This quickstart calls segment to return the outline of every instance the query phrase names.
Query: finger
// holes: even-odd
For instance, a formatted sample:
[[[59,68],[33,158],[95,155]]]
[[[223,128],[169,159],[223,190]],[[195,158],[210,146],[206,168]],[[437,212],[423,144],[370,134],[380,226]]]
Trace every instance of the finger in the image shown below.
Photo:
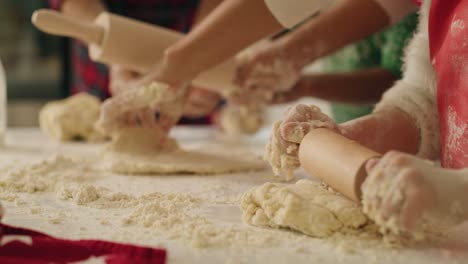
[[[367,174],[371,174],[370,173],[376,166],[379,163],[380,159],[381,158],[372,158],[370,159],[366,162],[365,167]]]
[[[416,172],[410,169],[411,174],[406,177],[403,184],[405,185],[404,192],[405,198],[400,217],[401,222],[403,227],[408,230],[414,229],[419,221],[420,221],[425,209],[429,207],[428,204],[434,204],[433,193],[431,188],[427,185],[423,176],[420,172]]]
[[[280,136],[283,140],[299,144],[310,129],[310,126],[305,123],[293,122],[289,122],[285,124],[280,125],[279,134]]]
[[[404,184],[402,178],[405,176],[401,174],[392,179],[390,183],[382,183],[385,184],[390,184],[391,186],[385,190],[382,201],[381,208],[382,217],[385,219],[389,219],[392,215],[398,215],[399,211],[400,213],[404,198],[402,188],[404,188]]]
[[[425,206],[426,201],[424,199],[423,191],[417,190],[412,190],[405,195],[407,196],[403,205],[400,216],[400,221],[403,227],[407,230],[413,230],[421,220],[423,213],[423,209]]]

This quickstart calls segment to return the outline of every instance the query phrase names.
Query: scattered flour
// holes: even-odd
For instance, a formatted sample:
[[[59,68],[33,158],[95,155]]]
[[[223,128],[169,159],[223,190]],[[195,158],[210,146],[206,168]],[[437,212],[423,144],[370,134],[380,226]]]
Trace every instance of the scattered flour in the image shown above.
[[[284,245],[293,250],[303,251],[314,245],[315,239],[298,233],[281,230],[248,227],[241,223],[221,223],[202,213],[206,206],[214,206],[218,204],[230,204],[235,207],[240,200],[235,195],[230,198],[203,195],[203,198],[190,193],[164,193],[158,192],[137,196],[113,191],[107,188],[92,185],[89,180],[103,175],[103,171],[95,170],[90,164],[61,156],[57,156],[50,159],[33,164],[17,170],[8,170],[0,176],[0,197],[12,196],[23,193],[49,193],[54,194],[58,202],[70,202],[76,206],[86,207],[95,210],[104,210],[108,211],[109,218],[98,218],[100,225],[120,224],[121,227],[116,235],[125,233],[126,226],[134,226],[142,229],[154,235],[184,242],[196,248],[230,247],[241,250],[246,247],[265,248],[275,246]],[[357,232],[350,236],[346,232],[342,233],[344,229],[339,232],[335,232],[327,241],[341,248],[349,247],[345,250],[350,252],[354,245],[362,246],[362,243],[376,246],[380,245],[378,233],[373,233],[359,243],[355,241]],[[35,207],[26,212],[43,217],[51,224],[61,224],[70,216],[62,210],[55,211],[45,210]],[[358,220],[354,225],[361,225]]]

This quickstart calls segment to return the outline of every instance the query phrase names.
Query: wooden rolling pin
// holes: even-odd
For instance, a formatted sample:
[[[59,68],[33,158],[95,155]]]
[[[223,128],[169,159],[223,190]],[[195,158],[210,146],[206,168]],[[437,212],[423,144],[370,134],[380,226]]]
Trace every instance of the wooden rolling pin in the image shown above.
[[[117,64],[143,74],[156,67],[161,60],[165,49],[181,39],[184,35],[178,32],[161,27],[106,12],[101,13],[92,23],[87,23],[65,15],[59,12],[47,9],[43,9],[33,12],[32,23],[39,29],[50,34],[76,38],[88,44],[90,58],[95,61],[107,64]],[[235,70],[235,64],[234,59],[229,59],[199,75],[193,82],[194,85],[226,94],[236,89],[232,82]]]
[[[365,168],[365,164],[369,159],[382,156],[380,154],[363,146],[356,142],[325,128],[318,128],[311,131],[305,136],[300,145],[299,150],[299,159],[302,167],[310,174],[318,177],[333,188],[354,201],[360,202],[361,196],[361,186],[367,175]]]

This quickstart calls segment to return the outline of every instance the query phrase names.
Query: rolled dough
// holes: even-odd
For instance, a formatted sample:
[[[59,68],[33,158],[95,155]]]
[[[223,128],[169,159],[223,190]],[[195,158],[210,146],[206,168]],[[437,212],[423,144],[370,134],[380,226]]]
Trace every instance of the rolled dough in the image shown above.
[[[313,237],[326,237],[343,230],[350,229],[357,229],[366,224],[367,220],[359,205],[351,201],[345,197],[333,191],[329,190],[322,184],[308,180],[299,180],[296,184],[267,183],[261,186],[255,188],[245,193],[241,200],[241,208],[243,212],[243,219],[246,223],[258,226],[278,228],[289,228]]]
[[[135,127],[131,128],[126,127],[114,132],[112,136],[112,142],[104,148],[103,159],[103,168],[112,172],[130,174],[169,174],[182,173],[205,174],[214,174],[265,169],[265,164],[261,159],[252,153],[224,147],[203,146],[192,149],[185,149],[179,146],[176,141],[165,134],[168,132],[156,126],[151,128]],[[164,108],[164,113],[170,115],[180,110],[182,105],[167,97],[168,85],[163,83],[154,82],[148,86],[140,89],[139,94],[130,94],[135,98],[129,101],[137,102],[141,105],[152,103]]]
[[[161,148],[160,142],[152,143],[154,135],[150,132],[143,130],[128,130],[121,136],[117,138],[104,149],[103,164],[104,169],[117,173],[132,174],[172,174],[181,173],[204,174],[216,174],[234,172],[262,170],[266,168],[266,164],[256,155],[248,151],[234,147],[227,147],[219,144],[201,145],[193,146],[190,148],[179,146],[174,139],[168,138]]]
[[[82,140],[89,141],[99,141],[105,139],[105,137],[102,133],[95,129],[95,124],[99,117],[100,106],[101,104],[98,98],[95,97],[86,93],[81,93],[62,100],[50,102],[43,107],[39,114],[39,121],[41,129],[44,133],[55,139],[62,141]]]

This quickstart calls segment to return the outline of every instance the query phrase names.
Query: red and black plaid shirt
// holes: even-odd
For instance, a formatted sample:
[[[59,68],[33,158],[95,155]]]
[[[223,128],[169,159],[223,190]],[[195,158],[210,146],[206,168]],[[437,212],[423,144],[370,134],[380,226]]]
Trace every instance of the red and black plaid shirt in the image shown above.
[[[109,11],[115,13],[146,22],[159,25],[168,28],[182,32],[188,32],[193,22],[199,2],[199,0],[108,0],[102,2],[106,4]],[[109,88],[109,80],[108,69],[106,65],[93,62],[88,55],[87,47],[82,43],[78,41],[73,41],[71,47],[71,67],[72,71],[71,76],[71,93],[87,92],[106,100],[110,95]],[[59,9],[62,0],[49,0],[49,5],[55,9]],[[208,118],[193,120],[183,120],[183,123],[208,123]]]

